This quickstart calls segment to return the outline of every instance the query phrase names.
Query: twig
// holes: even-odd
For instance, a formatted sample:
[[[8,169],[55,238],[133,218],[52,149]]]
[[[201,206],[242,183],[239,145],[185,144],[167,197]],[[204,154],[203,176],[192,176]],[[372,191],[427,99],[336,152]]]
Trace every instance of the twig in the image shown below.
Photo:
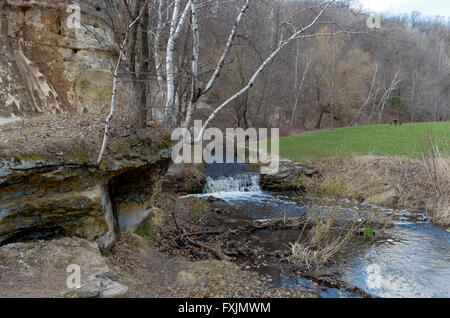
[[[143,7],[138,16],[127,28],[124,40],[120,49],[119,55],[116,66],[114,70],[113,77],[114,77],[112,95],[111,99],[110,112],[108,116],[105,121],[105,128],[102,146],[97,160],[97,165],[100,166],[102,161],[103,156],[105,152],[109,137],[110,121],[113,116],[115,112],[116,104],[116,96],[118,88],[119,74],[119,70],[121,62],[124,57],[128,36],[130,31],[133,27],[139,20],[142,16],[146,7],[148,0],[145,0]]]
[[[182,231],[183,235],[181,235],[182,239],[184,237],[191,245],[199,247],[199,248],[207,250],[221,260],[230,260],[230,258],[223,253],[223,252],[218,249],[211,247],[208,245],[192,239],[188,236],[190,236],[186,229],[179,224],[176,218],[175,210],[176,204],[174,200],[174,206],[172,214],[175,223],[178,229]]]

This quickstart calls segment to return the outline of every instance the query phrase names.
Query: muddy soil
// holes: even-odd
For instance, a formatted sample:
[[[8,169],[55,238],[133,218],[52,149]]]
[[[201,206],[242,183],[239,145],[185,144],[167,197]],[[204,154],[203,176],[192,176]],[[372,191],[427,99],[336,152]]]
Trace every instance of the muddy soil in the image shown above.
[[[185,257],[173,256],[161,252],[146,238],[132,234],[123,236],[119,240],[108,258],[112,274],[123,284],[129,287],[127,297],[168,297],[172,298],[213,297],[264,297],[286,297],[302,298],[319,297],[314,293],[305,289],[287,288],[270,288],[270,278],[252,271],[243,270],[234,263],[227,261],[221,261],[209,258],[194,262],[189,260]]]

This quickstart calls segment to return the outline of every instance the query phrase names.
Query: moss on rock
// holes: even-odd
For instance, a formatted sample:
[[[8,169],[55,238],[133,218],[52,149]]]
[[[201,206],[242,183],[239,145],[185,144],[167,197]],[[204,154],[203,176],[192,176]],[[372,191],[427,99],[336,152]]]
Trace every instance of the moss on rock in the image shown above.
[[[170,139],[163,130],[153,127],[133,133],[123,129],[113,129],[108,149],[100,167],[88,163],[95,162],[103,137],[103,123],[94,117],[73,115],[44,115],[23,120],[23,124],[11,123],[2,127],[0,135],[0,148],[2,156],[0,160],[0,243],[19,239],[24,234],[33,234],[43,232],[56,232],[69,235],[76,235],[91,239],[99,239],[113,231],[119,221],[111,219],[120,205],[120,210],[126,210],[128,206],[134,206],[135,213],[131,217],[139,218],[138,214],[145,212],[153,190],[153,186],[166,171],[170,158]],[[23,147],[17,147],[4,141],[11,140],[15,135],[24,140]],[[119,215],[124,219],[129,219],[128,215]],[[111,236],[107,241],[111,243]]]

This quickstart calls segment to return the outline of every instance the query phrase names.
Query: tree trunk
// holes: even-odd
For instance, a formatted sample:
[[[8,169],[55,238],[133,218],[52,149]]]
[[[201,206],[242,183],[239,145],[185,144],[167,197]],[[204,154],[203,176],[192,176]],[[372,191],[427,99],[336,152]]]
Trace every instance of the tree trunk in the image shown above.
[[[316,125],[316,129],[320,129],[321,127],[321,125],[324,113],[325,113],[321,107],[320,112],[319,118]]]
[[[166,58],[166,74],[167,78],[166,91],[166,98],[164,120],[168,126],[172,127],[176,124],[175,103],[175,98],[176,94],[175,89],[175,69],[174,62],[175,46],[175,42],[178,38],[184,25],[185,20],[188,13],[191,9],[191,1],[188,1],[184,10],[180,18],[179,16],[180,6],[180,0],[175,0],[171,23],[170,30],[169,38],[167,43]]]
[[[147,87],[151,84],[148,80],[149,57],[148,34],[147,29],[148,31],[149,19],[148,10],[145,10],[142,16],[141,22],[140,35],[141,37],[140,41],[141,45],[140,56],[140,72],[138,77],[137,86],[137,100],[135,112],[135,124],[137,129],[141,129],[146,127],[147,119]]]
[[[136,26],[130,33],[130,39],[127,51],[128,61],[128,70],[131,76],[134,95],[134,103],[130,107],[129,112],[130,125],[134,131],[146,126],[146,82],[148,54],[146,32],[142,32],[147,29],[148,21],[148,10],[144,10],[141,14],[142,23],[141,26]],[[134,20],[139,16],[144,0],[139,0],[135,5],[131,18]],[[139,48],[137,44],[142,44],[142,48]],[[138,72],[137,64],[139,64],[139,75]],[[138,36],[138,30],[140,31]]]
[[[110,121],[113,116],[114,116],[116,104],[116,98],[118,87],[118,82],[120,65],[125,53],[128,39],[130,31],[133,27],[140,19],[147,4],[148,0],[145,0],[141,13],[137,15],[136,19],[129,25],[126,31],[124,39],[121,47],[118,48],[120,49],[119,56],[114,70],[113,77],[114,75],[112,95],[111,99],[110,112],[108,116],[105,121],[105,129],[101,149],[97,161],[97,165],[100,166],[106,149],[109,137]]]

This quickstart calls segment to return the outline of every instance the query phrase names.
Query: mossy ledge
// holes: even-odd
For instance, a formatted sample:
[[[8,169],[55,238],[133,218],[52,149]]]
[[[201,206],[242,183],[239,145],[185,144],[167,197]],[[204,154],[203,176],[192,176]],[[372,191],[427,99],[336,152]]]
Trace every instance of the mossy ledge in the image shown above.
[[[113,245],[117,232],[130,226],[134,227],[149,210],[148,203],[153,191],[153,187],[166,172],[170,161],[170,148],[171,144],[169,136],[163,129],[150,125],[145,129],[133,132],[119,122],[114,122],[107,151],[100,166],[94,165],[102,141],[104,125],[101,118],[76,115],[44,115],[5,125],[0,127],[0,244],[31,238],[57,234],[82,237],[97,241],[102,250],[107,250]],[[18,138],[22,141],[19,145],[15,142]],[[127,226],[121,226],[120,222],[126,222]]]

